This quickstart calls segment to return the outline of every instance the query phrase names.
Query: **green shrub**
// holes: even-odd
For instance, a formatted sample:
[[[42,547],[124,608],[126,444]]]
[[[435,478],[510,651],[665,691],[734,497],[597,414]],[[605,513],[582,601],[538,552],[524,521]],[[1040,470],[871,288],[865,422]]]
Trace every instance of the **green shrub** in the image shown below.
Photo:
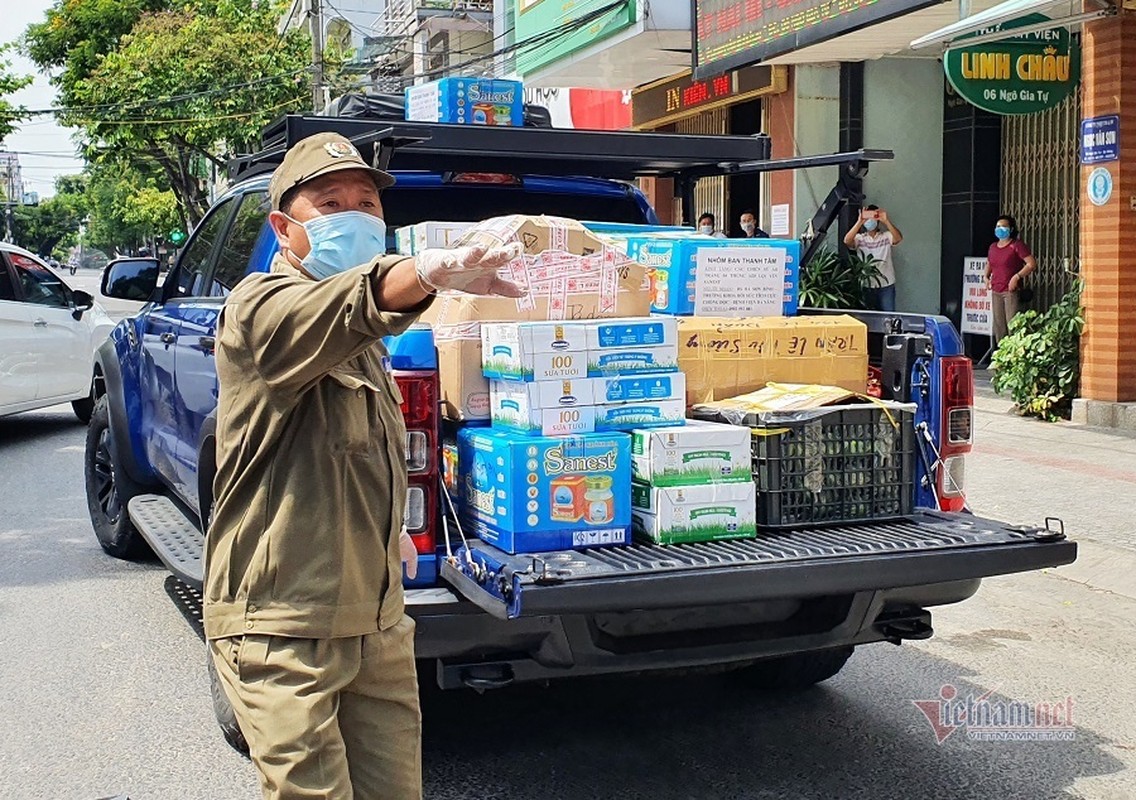
[[[1028,311],[1017,314],[1009,323],[1009,334],[1000,343],[992,358],[991,367],[994,371],[993,387],[999,394],[1008,393],[1017,405],[1020,414],[1050,421],[1069,416],[1072,400],[1076,395],[1079,382],[1079,344],[1084,322],[1080,300],[1081,286],[1079,281],[1064,298],[1045,312]]]
[[[802,271],[800,277],[800,305],[809,307],[839,309],[864,309],[864,290],[879,274],[879,259],[854,251],[843,258],[828,247],[819,250]]]

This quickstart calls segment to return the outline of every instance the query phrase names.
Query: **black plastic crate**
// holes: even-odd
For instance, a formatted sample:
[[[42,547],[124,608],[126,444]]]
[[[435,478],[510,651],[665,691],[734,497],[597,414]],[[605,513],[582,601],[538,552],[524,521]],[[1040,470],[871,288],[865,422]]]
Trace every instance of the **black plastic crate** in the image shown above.
[[[754,479],[757,484],[757,521],[759,528],[788,528],[819,524],[882,520],[910,515],[914,504],[915,457],[914,406],[891,403],[840,406],[808,412],[796,412],[749,415],[741,422],[753,428],[752,459]]]

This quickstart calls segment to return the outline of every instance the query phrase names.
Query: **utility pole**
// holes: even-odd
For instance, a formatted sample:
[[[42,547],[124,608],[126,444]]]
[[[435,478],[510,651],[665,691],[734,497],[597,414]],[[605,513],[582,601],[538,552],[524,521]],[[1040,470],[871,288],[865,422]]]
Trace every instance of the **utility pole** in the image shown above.
[[[312,44],[312,100],[313,112],[319,114],[325,106],[324,91],[324,37],[323,20],[321,0],[310,0],[311,5],[310,14],[310,25]]]

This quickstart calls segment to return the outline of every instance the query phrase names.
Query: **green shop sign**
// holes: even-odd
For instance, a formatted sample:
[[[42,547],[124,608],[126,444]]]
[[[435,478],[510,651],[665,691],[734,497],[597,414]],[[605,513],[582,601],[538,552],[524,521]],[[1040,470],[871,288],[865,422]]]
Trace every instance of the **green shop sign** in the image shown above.
[[[1035,113],[1054,107],[1067,97],[1080,80],[1080,54],[1078,46],[1064,27],[1013,35],[1013,28],[1047,22],[1047,17],[1036,14],[978,31],[975,36],[1007,31],[1007,38],[982,44],[952,48],[946,52],[943,61],[947,79],[958,94],[973,105],[996,114],[1011,115]]]
[[[637,0],[618,2],[611,0],[514,0],[516,12],[514,28],[516,54],[515,69],[522,77],[550,65],[631,27],[637,19]]]

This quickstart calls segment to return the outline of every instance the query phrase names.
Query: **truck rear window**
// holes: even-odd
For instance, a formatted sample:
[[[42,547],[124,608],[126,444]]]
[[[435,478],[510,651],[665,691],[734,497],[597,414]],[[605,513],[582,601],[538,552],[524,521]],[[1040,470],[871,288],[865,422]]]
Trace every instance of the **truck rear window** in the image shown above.
[[[453,185],[442,188],[424,188],[400,187],[396,185],[383,193],[384,215],[388,226],[392,228],[429,220],[472,222],[510,214],[541,214],[583,220],[644,224],[648,222],[632,194],[623,197],[602,196],[588,193],[571,193],[535,192],[522,187],[488,185],[482,186]]]

